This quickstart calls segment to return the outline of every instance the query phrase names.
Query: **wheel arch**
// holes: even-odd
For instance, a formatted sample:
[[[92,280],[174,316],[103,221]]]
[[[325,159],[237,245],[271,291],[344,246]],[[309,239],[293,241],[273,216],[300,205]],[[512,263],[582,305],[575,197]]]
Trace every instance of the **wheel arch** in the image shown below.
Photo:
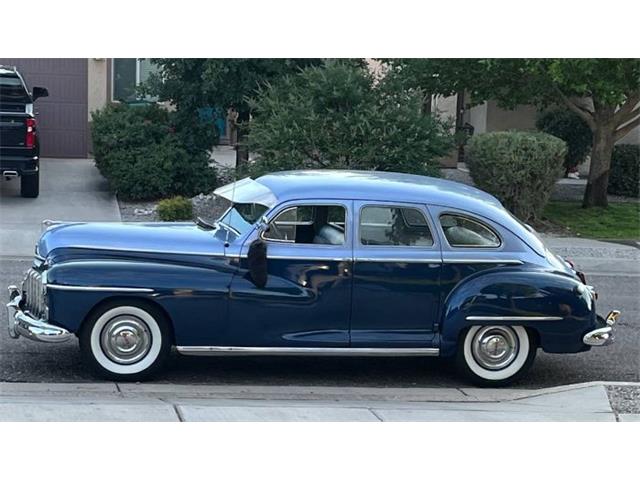
[[[87,324],[87,320],[91,318],[98,311],[110,305],[127,305],[146,306],[158,313],[167,324],[170,330],[171,338],[170,338],[172,345],[175,345],[175,330],[171,316],[161,304],[147,297],[130,295],[112,295],[104,298],[97,302],[87,313],[82,320],[78,332],[79,336]]]

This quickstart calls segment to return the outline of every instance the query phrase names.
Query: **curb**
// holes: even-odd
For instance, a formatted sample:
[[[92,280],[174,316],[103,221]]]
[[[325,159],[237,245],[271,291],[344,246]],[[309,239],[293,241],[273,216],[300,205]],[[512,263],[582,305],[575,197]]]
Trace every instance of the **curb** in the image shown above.
[[[311,400],[352,401],[400,401],[410,403],[416,402],[489,403],[508,402],[567,392],[599,386],[635,386],[640,388],[640,382],[618,382],[593,381],[532,390],[503,388],[497,389],[465,387],[457,388],[423,388],[407,387],[399,388],[369,387],[283,386],[240,385],[203,385],[105,382],[97,383],[22,383],[4,382],[0,383],[0,400],[27,395],[31,397],[38,396],[56,397],[69,395],[86,397],[107,396],[118,398],[140,399],[147,398],[153,399],[171,397],[203,399],[248,400],[294,400],[307,401]]]

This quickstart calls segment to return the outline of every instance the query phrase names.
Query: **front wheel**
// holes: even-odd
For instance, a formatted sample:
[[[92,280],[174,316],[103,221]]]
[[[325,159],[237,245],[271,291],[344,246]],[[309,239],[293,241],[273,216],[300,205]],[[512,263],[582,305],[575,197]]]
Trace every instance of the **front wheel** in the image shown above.
[[[474,383],[481,386],[497,387],[507,385],[517,380],[529,369],[535,358],[537,347],[535,340],[523,326],[472,326],[462,335],[457,356],[457,364],[461,371]]]
[[[168,322],[160,310],[141,302],[132,301],[106,304],[91,314],[80,332],[80,346],[83,359],[99,376],[109,380],[120,381],[138,381],[146,379],[162,368],[170,353],[171,347],[171,332]]]

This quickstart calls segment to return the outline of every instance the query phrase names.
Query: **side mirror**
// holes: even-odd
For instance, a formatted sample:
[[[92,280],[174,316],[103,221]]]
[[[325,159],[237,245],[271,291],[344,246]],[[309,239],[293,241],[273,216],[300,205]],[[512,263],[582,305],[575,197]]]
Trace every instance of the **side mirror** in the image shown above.
[[[249,275],[252,282],[259,288],[264,288],[266,285],[268,276],[267,261],[267,245],[262,239],[256,239],[250,245],[248,253],[248,261]]]
[[[33,90],[32,94],[32,98],[34,101],[39,98],[46,97],[50,96],[49,95],[47,88],[41,87],[34,87]]]

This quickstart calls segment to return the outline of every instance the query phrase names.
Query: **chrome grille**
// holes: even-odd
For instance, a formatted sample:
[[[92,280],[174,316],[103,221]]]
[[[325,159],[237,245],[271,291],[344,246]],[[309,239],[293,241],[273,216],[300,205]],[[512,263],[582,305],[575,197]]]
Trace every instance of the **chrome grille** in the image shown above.
[[[31,268],[27,273],[22,286],[23,291],[26,295],[26,309],[32,314],[37,317],[46,317],[47,311],[46,304],[45,291],[43,285],[41,273]]]

